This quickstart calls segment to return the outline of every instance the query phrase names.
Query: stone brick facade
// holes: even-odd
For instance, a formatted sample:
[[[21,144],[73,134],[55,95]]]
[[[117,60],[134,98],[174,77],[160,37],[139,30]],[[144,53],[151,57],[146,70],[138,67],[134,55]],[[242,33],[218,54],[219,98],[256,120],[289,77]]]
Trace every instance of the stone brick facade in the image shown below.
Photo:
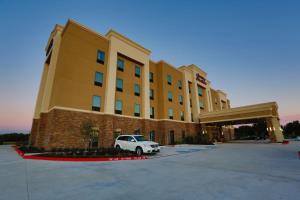
[[[57,148],[83,148],[87,145],[83,138],[80,127],[83,122],[90,119],[99,130],[99,139],[98,143],[99,147],[110,147],[113,145],[115,136],[120,133],[125,134],[130,134],[137,132],[144,135],[148,140],[150,136],[150,131],[155,131],[155,141],[163,145],[172,143],[169,132],[174,131],[174,141],[177,142],[181,141],[183,136],[192,136],[201,132],[200,128],[200,124],[166,120],[157,120],[145,119],[115,115],[89,112],[84,112],[59,109],[54,109],[47,113],[41,113],[40,119],[34,119],[33,121],[30,140],[32,146],[41,147],[48,149]]]

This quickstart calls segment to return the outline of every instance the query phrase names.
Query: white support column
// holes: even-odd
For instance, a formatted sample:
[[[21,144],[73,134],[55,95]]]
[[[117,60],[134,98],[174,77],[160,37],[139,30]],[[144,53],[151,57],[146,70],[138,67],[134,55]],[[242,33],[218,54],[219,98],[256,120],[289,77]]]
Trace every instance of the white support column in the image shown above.
[[[184,115],[185,115],[184,117],[186,121],[191,122],[191,109],[190,105],[189,90],[188,80],[186,76],[186,72],[184,70],[183,72],[183,97],[185,102],[184,105]]]
[[[150,119],[150,103],[149,92],[150,88],[149,75],[149,62],[145,62],[147,63],[144,63],[143,72],[143,82],[142,84],[144,89],[143,92],[142,96],[143,106],[142,105],[143,111],[143,115],[142,117],[146,119]]]
[[[192,81],[193,79],[191,91],[192,99],[192,110],[194,121],[194,122],[198,122],[199,118],[200,110],[199,102],[198,91],[198,87],[196,78],[196,74],[194,71],[193,74]]]
[[[107,69],[105,93],[104,111],[105,113],[114,114],[115,100],[116,81],[117,57],[117,49],[115,43],[114,45],[114,40],[111,40],[110,42],[109,49],[108,62]]]

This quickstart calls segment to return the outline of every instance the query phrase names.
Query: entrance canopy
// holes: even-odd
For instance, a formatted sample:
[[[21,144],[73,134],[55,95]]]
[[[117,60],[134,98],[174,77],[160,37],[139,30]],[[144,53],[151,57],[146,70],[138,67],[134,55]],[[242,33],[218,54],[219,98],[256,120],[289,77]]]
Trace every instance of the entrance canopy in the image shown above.
[[[270,134],[274,136],[274,141],[279,141],[283,140],[283,136],[279,122],[278,111],[278,106],[276,102],[269,102],[267,103],[257,104],[239,107],[221,110],[212,112],[204,113],[199,114],[200,124],[204,126],[219,126],[232,125],[243,124],[254,123],[263,120],[267,122],[267,128]]]

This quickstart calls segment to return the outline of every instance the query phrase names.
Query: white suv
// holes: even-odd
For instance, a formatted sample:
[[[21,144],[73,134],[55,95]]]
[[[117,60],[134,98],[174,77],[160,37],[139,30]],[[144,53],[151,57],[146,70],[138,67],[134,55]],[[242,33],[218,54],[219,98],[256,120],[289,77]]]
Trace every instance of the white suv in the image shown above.
[[[142,135],[121,135],[116,138],[114,146],[115,148],[121,150],[119,149],[126,150],[136,152],[137,155],[139,156],[143,154],[144,153],[155,153],[160,151],[160,149],[159,144],[151,141],[146,141]]]

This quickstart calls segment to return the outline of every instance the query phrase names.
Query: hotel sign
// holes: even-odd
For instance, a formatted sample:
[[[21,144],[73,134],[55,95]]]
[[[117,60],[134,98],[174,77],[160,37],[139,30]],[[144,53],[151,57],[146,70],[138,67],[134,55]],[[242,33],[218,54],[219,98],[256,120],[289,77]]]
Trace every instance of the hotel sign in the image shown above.
[[[206,81],[207,80],[198,73],[196,75],[196,80],[200,82],[205,85],[207,84]]]

